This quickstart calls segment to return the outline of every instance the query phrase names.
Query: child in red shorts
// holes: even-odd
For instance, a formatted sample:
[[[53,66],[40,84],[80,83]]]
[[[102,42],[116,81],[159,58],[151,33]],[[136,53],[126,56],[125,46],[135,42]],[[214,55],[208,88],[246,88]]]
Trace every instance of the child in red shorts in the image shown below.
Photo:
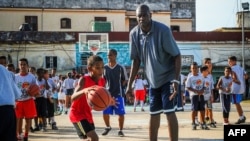
[[[25,119],[25,130],[24,134],[23,141],[28,141],[28,133],[30,129],[31,125],[31,121],[35,116],[36,118],[37,114],[34,100],[32,96],[28,95],[27,90],[28,90],[30,85],[36,84],[36,81],[35,76],[28,72],[29,65],[28,67],[28,60],[25,58],[23,58],[19,60],[19,64],[18,64],[20,69],[20,73],[16,74],[15,79],[16,83],[20,90],[21,90],[22,94],[20,98],[16,100],[16,106],[15,110],[17,119],[17,138],[20,139],[22,131],[22,120]]]

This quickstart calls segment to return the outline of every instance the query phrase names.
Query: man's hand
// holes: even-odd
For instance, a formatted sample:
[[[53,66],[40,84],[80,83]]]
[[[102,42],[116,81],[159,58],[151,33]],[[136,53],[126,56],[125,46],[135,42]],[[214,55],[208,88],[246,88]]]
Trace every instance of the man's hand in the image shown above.
[[[131,103],[132,103],[134,99],[133,94],[133,89],[128,87],[127,86],[126,93],[126,99]]]
[[[177,94],[177,89],[178,91],[177,87],[178,89],[178,83],[174,83],[172,84],[173,88],[173,93],[170,95],[169,100],[173,100]]]

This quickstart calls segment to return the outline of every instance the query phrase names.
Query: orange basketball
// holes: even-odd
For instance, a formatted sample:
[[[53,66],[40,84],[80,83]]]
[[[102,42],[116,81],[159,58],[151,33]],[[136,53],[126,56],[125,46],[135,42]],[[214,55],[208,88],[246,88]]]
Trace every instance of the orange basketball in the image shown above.
[[[28,95],[33,96],[34,96],[40,93],[40,89],[38,85],[34,84],[32,85],[30,85],[27,91]]]
[[[103,87],[95,85],[91,87],[86,95],[87,97],[87,101],[89,105],[93,110],[97,111],[101,111],[106,109],[110,104],[111,100],[111,96],[109,92]]]

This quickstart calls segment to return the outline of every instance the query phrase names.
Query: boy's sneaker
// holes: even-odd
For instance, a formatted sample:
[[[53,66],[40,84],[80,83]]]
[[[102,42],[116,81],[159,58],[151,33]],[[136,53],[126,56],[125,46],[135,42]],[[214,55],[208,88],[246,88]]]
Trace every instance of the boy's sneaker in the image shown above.
[[[39,126],[35,126],[37,127],[32,130],[36,131],[40,131],[40,130]]]
[[[205,120],[206,124],[210,124],[209,119],[210,121],[209,117],[205,117]]]
[[[103,135],[107,135],[110,131],[112,128],[110,127],[106,127],[103,133],[101,134]]]
[[[68,111],[65,111],[64,114],[67,115]]]
[[[21,135],[18,135],[17,138],[18,141],[22,141],[24,137],[23,137],[22,133]]]
[[[192,130],[196,130],[197,129],[196,126],[197,126],[196,123],[193,123],[192,126]]]
[[[238,119],[237,123],[236,121],[235,124],[238,124],[245,123],[246,119],[245,115],[243,118],[244,119]]]
[[[118,136],[123,137],[125,136],[123,132],[121,130],[118,132]]]
[[[61,112],[57,111],[55,113],[54,111],[54,116],[62,115],[61,114]]]
[[[47,130],[44,126],[42,129],[43,132],[46,132]]]
[[[209,130],[209,126],[208,128],[207,126],[204,122],[202,125],[201,123],[201,129],[204,130]]]
[[[210,127],[216,128],[216,126],[214,122],[211,122],[210,125]]]
[[[57,125],[56,127],[56,122],[53,122],[51,126],[52,128],[52,130],[58,130]]]
[[[196,117],[195,122],[196,126],[199,126],[200,123]]]
[[[30,130],[30,132],[34,133],[33,132],[35,131],[31,125]]]

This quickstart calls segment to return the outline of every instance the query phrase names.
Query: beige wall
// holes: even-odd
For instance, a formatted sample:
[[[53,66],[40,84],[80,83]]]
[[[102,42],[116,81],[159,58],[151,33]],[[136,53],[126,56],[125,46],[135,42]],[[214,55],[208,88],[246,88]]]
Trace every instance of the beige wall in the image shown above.
[[[171,19],[171,25],[179,25],[180,27],[180,31],[184,32],[187,31],[192,31],[192,19]]]
[[[82,31],[92,31],[92,22],[94,21],[94,17],[107,17],[107,21],[110,21],[112,24],[112,28],[116,31],[125,31],[126,27],[125,26],[125,11],[120,10],[116,11],[108,11],[110,12],[97,10],[93,11],[75,10],[49,10],[45,9],[44,11],[40,10],[29,10],[31,11],[23,10],[17,10],[13,11],[5,10],[0,12],[0,17],[1,21],[0,22],[1,26],[0,27],[0,31],[18,31],[19,26],[23,23],[24,23],[24,16],[37,16],[38,18],[38,30],[41,31],[77,31],[75,32]],[[63,18],[70,18],[71,20],[71,29],[61,29],[60,26],[60,19]],[[11,17],[13,18],[8,18]]]
[[[23,18],[26,16],[38,16],[38,31],[70,31],[75,32],[88,31],[92,31],[92,22],[94,21],[94,17],[107,17],[107,21],[111,21],[112,31],[129,31],[129,19],[127,18],[135,17],[135,15],[126,16],[126,10],[88,10],[56,9],[28,9],[6,8],[0,8],[0,31],[18,31],[20,25],[24,23],[25,19]],[[163,23],[167,25],[171,25],[173,21],[170,21],[170,12],[153,12],[152,15],[152,19]],[[60,29],[60,18],[71,18],[71,29]],[[181,31],[191,31],[191,21],[183,20],[186,22],[177,22],[173,24],[179,24],[181,28]]]
[[[168,12],[155,12],[157,13],[152,13],[152,19],[159,22],[163,23],[169,26],[170,24],[170,14],[172,13]]]

